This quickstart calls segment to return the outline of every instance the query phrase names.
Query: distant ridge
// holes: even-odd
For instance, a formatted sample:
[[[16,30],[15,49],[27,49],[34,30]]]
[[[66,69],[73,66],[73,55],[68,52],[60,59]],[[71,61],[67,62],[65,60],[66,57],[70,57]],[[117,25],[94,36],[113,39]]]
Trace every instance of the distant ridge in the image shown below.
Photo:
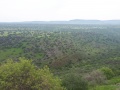
[[[74,20],[64,21],[32,21],[18,22],[8,22],[11,23],[23,23],[26,24],[24,23],[29,24],[120,24],[120,20],[91,20],[77,19],[72,19]],[[5,21],[4,23],[6,23]],[[2,23],[2,22],[1,21],[1,23]]]
[[[28,23],[31,23],[44,24],[120,24],[120,20],[88,20],[76,19],[72,19],[74,20],[64,21],[32,21]],[[27,23],[27,22],[26,21],[26,23]]]

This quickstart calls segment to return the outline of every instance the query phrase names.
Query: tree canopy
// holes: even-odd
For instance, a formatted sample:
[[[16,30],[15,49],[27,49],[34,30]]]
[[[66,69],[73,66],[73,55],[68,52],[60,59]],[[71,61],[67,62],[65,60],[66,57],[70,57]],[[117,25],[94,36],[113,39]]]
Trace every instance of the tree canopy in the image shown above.
[[[9,60],[5,63],[0,66],[0,90],[64,90],[64,89],[61,85],[61,80],[53,75],[50,71],[48,67],[46,65],[45,67],[41,69],[37,68],[33,63],[32,65],[32,60],[27,60],[23,58],[21,58],[20,61],[16,62],[12,61],[14,60]]]

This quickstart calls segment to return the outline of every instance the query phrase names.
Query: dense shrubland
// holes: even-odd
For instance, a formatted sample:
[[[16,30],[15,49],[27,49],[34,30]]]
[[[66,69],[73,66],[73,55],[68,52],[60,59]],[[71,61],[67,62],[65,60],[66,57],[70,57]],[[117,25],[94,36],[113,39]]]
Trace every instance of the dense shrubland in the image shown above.
[[[87,89],[96,90],[119,90],[120,76],[120,42],[120,26],[118,25],[50,25],[30,24],[0,24],[0,68],[4,66],[4,64],[7,60],[8,59],[12,59],[13,61],[6,64],[8,65],[15,64],[14,61],[19,62],[18,58],[20,57],[24,57],[28,59],[33,59],[32,63],[38,68],[42,68],[46,65],[48,66],[52,73],[60,78],[60,80],[56,79],[58,83],[60,82],[61,88],[64,87],[69,90],[89,90]],[[3,88],[7,84],[1,83],[2,84],[1,88]],[[6,65],[3,69],[9,70]],[[16,67],[20,68],[20,67],[16,65],[15,67]],[[36,84],[37,85],[37,81],[34,81]],[[48,89],[41,89],[44,90],[50,90]],[[54,79],[52,85],[54,85]],[[4,74],[1,78],[0,79],[3,78]],[[51,82],[47,81],[45,81],[49,83]],[[4,90],[8,90],[6,89],[1,89]],[[2,76],[3,72],[1,72]],[[11,72],[12,74],[12,71],[8,71]],[[28,67],[30,66],[25,66]],[[15,74],[14,70],[13,71]],[[38,90],[40,89],[35,89]]]
[[[37,68],[35,65],[33,65],[31,60],[27,60],[23,58],[21,58],[20,61],[16,62],[14,62],[11,60],[8,61],[0,66],[0,90],[64,90],[66,89],[61,86],[61,80],[58,78],[53,76],[53,75],[50,71],[48,67],[45,67],[42,69]]]

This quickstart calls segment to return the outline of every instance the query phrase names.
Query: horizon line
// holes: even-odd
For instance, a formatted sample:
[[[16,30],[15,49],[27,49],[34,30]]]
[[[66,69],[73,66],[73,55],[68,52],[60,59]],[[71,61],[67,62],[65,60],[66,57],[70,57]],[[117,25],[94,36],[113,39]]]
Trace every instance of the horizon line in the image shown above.
[[[54,22],[59,21],[57,22],[68,21],[68,22],[71,21],[78,21],[76,20],[81,21],[79,20],[83,21],[81,20],[86,21],[120,21],[120,19],[108,19],[104,20],[100,19],[71,19],[69,20],[33,20],[19,21],[0,21],[0,23],[13,23],[26,22]]]

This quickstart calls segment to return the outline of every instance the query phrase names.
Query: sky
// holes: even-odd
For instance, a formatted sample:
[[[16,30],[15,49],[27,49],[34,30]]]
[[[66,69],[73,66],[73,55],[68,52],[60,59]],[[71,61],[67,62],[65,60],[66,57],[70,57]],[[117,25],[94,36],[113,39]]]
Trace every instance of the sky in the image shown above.
[[[78,19],[85,19],[89,20],[93,19],[102,20],[115,20],[119,19],[120,21],[120,0],[0,0],[0,22],[12,22],[29,21],[57,21],[67,20]]]

